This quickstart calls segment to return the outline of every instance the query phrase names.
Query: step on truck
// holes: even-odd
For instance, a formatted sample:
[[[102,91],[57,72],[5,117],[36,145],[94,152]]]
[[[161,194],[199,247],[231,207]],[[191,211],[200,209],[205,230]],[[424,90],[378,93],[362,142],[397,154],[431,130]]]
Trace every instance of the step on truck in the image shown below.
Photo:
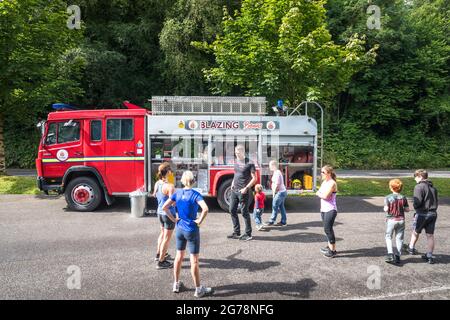
[[[94,211],[103,203],[112,204],[115,197],[126,196],[137,190],[151,192],[155,182],[158,166],[165,161],[171,164],[173,175],[168,179],[177,188],[181,188],[181,175],[186,170],[191,170],[195,177],[195,189],[205,196],[215,197],[223,210],[228,211],[235,158],[234,149],[239,144],[245,147],[247,159],[255,164],[258,182],[271,195],[269,163],[273,159],[279,162],[288,193],[313,192],[316,188],[317,170],[322,158],[322,133],[318,134],[318,123],[308,115],[308,104],[321,107],[315,103],[303,103],[287,115],[266,116],[267,103],[265,97],[198,97],[156,96],[151,99],[151,111],[124,101],[126,109],[72,110],[63,104],[54,105],[58,111],[49,113],[47,120],[40,123],[42,133],[36,162],[38,188],[44,192],[55,191],[64,195],[69,208],[76,211]],[[299,114],[304,108],[305,114]]]

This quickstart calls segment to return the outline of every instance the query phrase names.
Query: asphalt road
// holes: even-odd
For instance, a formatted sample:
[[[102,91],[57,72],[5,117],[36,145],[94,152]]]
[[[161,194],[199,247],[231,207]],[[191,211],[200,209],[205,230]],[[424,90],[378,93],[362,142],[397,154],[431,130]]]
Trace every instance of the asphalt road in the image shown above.
[[[436,265],[430,265],[423,262],[419,256],[404,256],[402,266],[385,264],[384,219],[381,210],[382,198],[341,197],[337,201],[340,209],[335,229],[339,256],[333,259],[322,257],[318,250],[326,244],[319,215],[317,198],[288,198],[288,226],[264,232],[254,231],[254,240],[246,242],[226,239],[226,235],[231,231],[230,215],[219,211],[213,200],[208,200],[212,211],[202,227],[201,274],[203,284],[214,287],[215,295],[209,299],[261,300],[278,299],[450,299],[450,199],[441,199],[436,234]],[[176,295],[171,292],[172,270],[156,270],[153,260],[159,228],[155,217],[131,218],[128,199],[122,199],[113,206],[94,213],[67,212],[63,197],[50,198],[42,196],[0,195],[0,299],[193,299],[194,290],[187,259],[183,267],[182,278],[188,289]],[[78,273],[67,273],[70,265],[79,269],[81,289],[68,289]],[[420,238],[417,249],[422,253],[425,248],[425,239]],[[175,241],[170,244],[170,254],[175,254]],[[410,237],[409,227],[406,233],[406,240]],[[269,216],[266,209],[265,218]]]

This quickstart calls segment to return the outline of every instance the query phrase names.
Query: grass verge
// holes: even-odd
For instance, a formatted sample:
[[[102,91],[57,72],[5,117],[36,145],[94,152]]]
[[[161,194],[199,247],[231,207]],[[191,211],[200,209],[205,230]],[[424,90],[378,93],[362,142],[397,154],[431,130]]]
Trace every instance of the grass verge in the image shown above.
[[[385,196],[391,193],[388,185],[391,179],[387,179],[357,178],[352,178],[348,179],[337,179],[339,195],[358,196]],[[430,178],[430,180],[437,189],[439,197],[450,197],[450,178]],[[414,187],[417,184],[413,178],[399,178],[403,183],[403,189],[401,193],[412,198]]]
[[[391,193],[390,192],[388,184],[391,179],[385,178],[349,178],[343,179],[337,178],[338,188],[338,196],[385,196]],[[437,189],[439,197],[450,197],[450,178],[430,178],[430,180]],[[408,197],[412,197],[414,188],[416,184],[413,178],[399,178],[403,183],[403,189],[401,193]],[[315,196],[315,193],[303,193],[302,196]]]
[[[26,194],[35,195],[40,193],[36,185],[36,177],[24,177],[12,176],[0,175],[0,194]]]

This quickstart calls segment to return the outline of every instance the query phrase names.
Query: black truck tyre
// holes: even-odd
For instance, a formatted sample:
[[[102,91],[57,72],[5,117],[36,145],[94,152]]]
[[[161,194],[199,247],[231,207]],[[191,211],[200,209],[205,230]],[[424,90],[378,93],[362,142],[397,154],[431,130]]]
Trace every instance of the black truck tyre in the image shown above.
[[[229,212],[229,208],[231,196],[231,188],[232,178],[222,181],[218,189],[217,198],[217,200],[219,205],[224,211]]]
[[[65,198],[68,205],[70,209],[77,211],[88,212],[93,211],[99,207],[102,202],[103,198],[103,192],[95,179],[90,177],[79,177],[70,181],[67,185],[65,189]]]

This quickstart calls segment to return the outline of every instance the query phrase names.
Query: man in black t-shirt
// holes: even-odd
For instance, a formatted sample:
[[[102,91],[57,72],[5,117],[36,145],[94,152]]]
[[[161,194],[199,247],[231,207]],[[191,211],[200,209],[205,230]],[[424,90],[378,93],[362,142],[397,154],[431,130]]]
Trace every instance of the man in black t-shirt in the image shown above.
[[[230,210],[233,226],[233,233],[227,237],[233,239],[237,239],[247,241],[252,239],[252,234],[251,221],[249,213],[249,196],[251,192],[251,187],[257,182],[255,165],[245,156],[245,149],[243,145],[236,145],[235,150],[236,160],[234,168],[234,178],[232,182],[231,189],[232,189],[230,203]],[[239,203],[241,206],[241,210],[245,225],[245,233],[241,237],[240,230],[240,225],[237,211]]]

